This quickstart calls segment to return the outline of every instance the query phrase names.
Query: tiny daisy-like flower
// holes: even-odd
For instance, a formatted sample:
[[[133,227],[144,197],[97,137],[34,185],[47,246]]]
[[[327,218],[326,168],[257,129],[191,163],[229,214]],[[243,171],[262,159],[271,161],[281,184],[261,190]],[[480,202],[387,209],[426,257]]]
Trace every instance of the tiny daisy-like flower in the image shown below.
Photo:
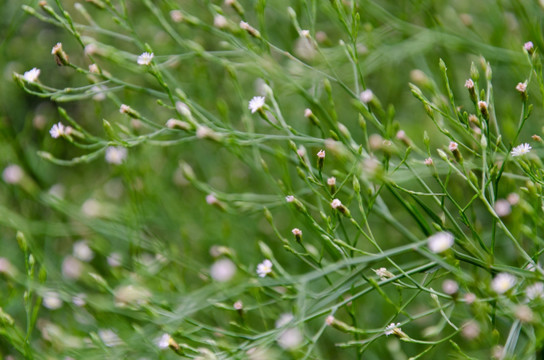
[[[333,186],[336,185],[336,179],[335,177],[331,177],[327,179],[327,183],[329,186]]]
[[[544,283],[540,282],[538,282],[534,284],[527,287],[525,291],[527,299],[529,300],[544,299]]]
[[[388,336],[394,334],[396,335],[400,333],[401,332],[400,323],[392,323],[386,327],[385,330],[385,335]]]
[[[325,150],[321,150],[317,153],[317,157],[321,159],[324,159],[326,155],[326,154]]]
[[[453,295],[457,293],[459,289],[459,287],[458,283],[454,280],[450,279],[446,279],[442,284],[442,288],[444,292],[445,293],[449,295]]]
[[[440,253],[445,251],[449,249],[454,243],[454,238],[452,234],[448,232],[440,232],[435,234],[428,238],[428,246],[430,250],[434,253]]]
[[[230,280],[235,275],[236,271],[236,266],[231,260],[224,258],[226,259],[221,259],[217,261],[211,266],[210,270],[210,274],[212,278],[216,281],[221,282],[226,282]]]
[[[293,195],[287,195],[285,198],[286,202],[290,203],[294,201],[295,199]]]
[[[526,92],[527,88],[527,83],[525,82],[521,82],[516,85],[516,90],[521,93],[522,93]]]
[[[307,108],[306,110],[305,108],[304,115],[307,119],[308,118],[313,115],[313,113],[311,109]]]
[[[424,161],[424,164],[428,166],[434,165],[433,164],[433,160],[430,156],[428,159],[427,157]]]
[[[236,301],[233,305],[234,309],[237,310],[242,310],[243,308],[243,302],[240,300]]]
[[[261,96],[254,96],[249,102],[249,103],[248,107],[250,111],[251,109],[251,113],[254,113],[260,110],[264,107],[265,103],[265,97]]]
[[[365,90],[360,94],[360,99],[363,103],[367,104],[373,100],[374,96],[373,92],[369,89]]]
[[[138,57],[137,62],[140,65],[150,65],[154,55],[153,53],[144,52]]]
[[[458,145],[457,143],[452,141],[452,142],[449,143],[449,150],[453,152],[453,151],[458,150]]]
[[[331,207],[334,209],[336,209],[342,206],[342,204],[340,200],[338,199],[334,199],[331,203]]]
[[[64,135],[65,135],[65,126],[60,122],[58,123],[53,125],[49,132],[50,132],[51,137],[56,139]]]
[[[18,184],[22,180],[24,176],[24,172],[22,168],[17,165],[13,164],[8,166],[4,169],[2,173],[2,177],[5,182],[9,184]]]
[[[474,83],[472,79],[467,79],[465,83],[465,87],[468,89],[473,89],[474,87]]]
[[[334,323],[335,319],[334,316],[330,315],[325,319],[325,321],[326,325],[330,326]]]
[[[89,72],[94,73],[99,73],[99,69],[97,65],[93,63],[94,64],[89,65]]]
[[[384,267],[382,267],[376,270],[373,269],[374,272],[379,276],[382,281],[394,277],[394,274],[393,274]]]
[[[503,217],[508,216],[511,212],[511,205],[508,200],[504,199],[500,199],[496,201],[494,205],[494,209],[496,213],[499,217]]]
[[[36,68],[34,68],[24,73],[23,76],[24,80],[28,81],[29,82],[35,82],[40,74],[40,69]]]
[[[215,195],[213,194],[209,194],[206,196],[206,200],[207,204],[211,205],[215,204],[218,201]]]
[[[524,143],[517,146],[512,149],[511,154],[513,157],[525,155],[525,154],[529,153],[532,148],[528,143]]]
[[[524,44],[524,49],[529,52],[531,52],[534,48],[534,43],[533,45],[532,41],[529,41]]]
[[[228,24],[227,18],[222,15],[216,15],[214,18],[214,26],[221,29],[226,27]]]
[[[516,278],[512,275],[511,274],[502,272],[502,273],[497,274],[491,283],[491,287],[494,292],[498,294],[503,294],[505,293],[513,287],[516,283]]]
[[[166,333],[159,338],[157,344],[160,349],[165,349],[169,347],[170,342],[172,339],[170,335]]]
[[[302,235],[302,231],[300,229],[296,228],[292,229],[292,231],[293,235],[297,236],[301,236]]]
[[[106,149],[106,151],[105,158],[108,163],[118,165],[122,164],[126,158],[128,153],[126,148],[122,147],[117,147],[111,146]]]
[[[266,277],[266,275],[272,272],[272,269],[273,265],[271,261],[267,259],[265,259],[262,263],[258,264],[257,268],[257,272],[258,276],[262,278]]]

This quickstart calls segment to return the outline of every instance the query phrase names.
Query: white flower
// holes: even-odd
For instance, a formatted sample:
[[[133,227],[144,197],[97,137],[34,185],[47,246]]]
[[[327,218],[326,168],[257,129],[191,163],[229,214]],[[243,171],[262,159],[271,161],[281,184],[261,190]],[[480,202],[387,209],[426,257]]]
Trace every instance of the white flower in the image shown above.
[[[335,177],[331,177],[327,179],[327,183],[329,186],[333,186],[336,185],[336,179]]]
[[[179,23],[180,22],[183,20],[183,15],[181,11],[179,10],[173,10],[169,13],[173,22]]]
[[[427,157],[424,161],[424,164],[428,166],[434,165],[433,164],[433,160],[430,156],[428,159]]]
[[[72,279],[77,279],[81,276],[83,269],[83,265],[79,260],[72,256],[68,256],[63,260],[62,265],[62,273],[65,278]]]
[[[97,65],[93,63],[94,64],[89,65],[89,72],[94,73],[99,73],[99,69]]]
[[[221,29],[226,27],[228,24],[227,18],[222,15],[218,15],[220,14],[214,16],[214,26]]]
[[[98,334],[103,343],[108,347],[112,347],[117,346],[122,344],[123,342],[115,332],[110,329],[105,329],[107,330],[100,330],[99,329]]]
[[[251,113],[254,113],[261,109],[262,109],[265,104],[265,97],[261,96],[255,96],[250,100],[248,108],[251,110]]]
[[[87,262],[91,261],[94,257],[94,253],[85,240],[82,240],[75,243],[74,242],[73,249],[73,255],[77,258],[82,261]]]
[[[516,90],[521,93],[527,92],[526,91],[527,87],[527,83],[525,82],[521,82],[516,85]]]
[[[475,85],[472,79],[467,79],[465,83],[465,87],[468,89],[470,89],[474,88]]]
[[[401,332],[401,328],[399,328],[400,323],[392,323],[386,327],[385,330],[385,335],[388,336],[393,334],[397,334],[400,330]]]
[[[374,96],[373,92],[369,89],[365,90],[360,94],[360,99],[363,103],[367,104],[373,100]]]
[[[394,274],[393,274],[386,269],[385,267],[382,267],[376,270],[373,269],[374,272],[379,276],[382,281],[394,277]]]
[[[165,333],[158,339],[157,344],[160,349],[164,349],[169,347],[169,344],[172,339],[170,335],[166,333]]]
[[[138,57],[137,62],[140,65],[150,65],[154,55],[153,53],[144,52]]]
[[[107,162],[112,164],[119,165],[126,159],[127,155],[127,149],[123,147],[115,147],[110,146],[106,150],[105,158]]]
[[[329,315],[325,320],[326,325],[331,326],[334,324],[335,318],[333,315]]]
[[[513,157],[525,155],[525,154],[529,153],[532,148],[528,143],[523,143],[512,149],[511,154]]]
[[[457,143],[452,141],[452,142],[449,143],[449,150],[453,152],[454,151],[458,150],[458,145]]]
[[[280,334],[277,340],[279,346],[287,350],[297,348],[303,341],[303,336],[301,332],[296,328],[292,328],[284,331]]]
[[[499,217],[504,217],[510,214],[511,212],[511,206],[507,199],[500,199],[496,201],[494,205],[494,209],[496,213]]]
[[[434,253],[440,253],[450,248],[454,243],[454,238],[452,234],[448,232],[440,232],[435,234],[428,238],[428,246],[430,250]]]
[[[534,43],[533,45],[532,41],[529,41],[524,44],[524,49],[529,52],[534,49]]]
[[[294,319],[294,315],[291,313],[284,313],[280,315],[280,317],[276,320],[275,325],[275,327],[278,328],[282,327],[288,324]]]
[[[338,199],[334,199],[331,203],[331,207],[334,209],[336,209],[342,206],[342,204],[340,200]]]
[[[217,203],[218,201],[215,195],[213,194],[209,194],[206,196],[206,200],[207,204],[212,205]]]
[[[442,288],[444,292],[445,293],[449,295],[453,295],[457,293],[459,289],[459,287],[458,283],[454,280],[450,279],[446,279],[442,284]]]
[[[114,252],[107,257],[107,259],[108,265],[112,267],[118,267],[122,265],[122,257],[120,253]]]
[[[236,272],[236,265],[229,259],[220,259],[213,264],[210,269],[210,274],[213,279],[219,282],[226,282],[230,280],[234,276]]]
[[[292,231],[293,235],[298,236],[302,236],[302,231],[300,229],[296,228],[292,229]]]
[[[505,293],[513,287],[516,283],[516,278],[512,275],[511,274],[502,272],[502,273],[497,274],[491,283],[491,287],[494,292],[498,294],[503,294]]]
[[[242,310],[243,308],[243,304],[241,300],[236,301],[233,305],[233,308],[236,310]]]
[[[326,155],[326,154],[325,150],[321,150],[317,153],[317,157],[321,159],[324,159]]]
[[[24,80],[28,81],[29,82],[35,82],[40,74],[40,69],[36,68],[34,68],[24,73],[23,76]]]
[[[59,309],[62,305],[62,301],[60,298],[58,293],[54,292],[49,292],[43,295],[43,304],[47,309],[54,310]]]
[[[290,203],[294,201],[295,199],[293,195],[287,195],[285,198],[286,202]]]
[[[17,165],[13,164],[6,167],[3,172],[2,175],[4,181],[9,184],[17,184],[23,179],[24,175],[24,173],[21,167]]]
[[[267,259],[265,259],[262,263],[258,264],[257,268],[257,272],[258,276],[263,278],[268,274],[272,272],[272,267],[273,265],[271,261]]]
[[[534,284],[527,287],[525,291],[528,300],[544,299],[544,283],[540,282],[538,282]]]

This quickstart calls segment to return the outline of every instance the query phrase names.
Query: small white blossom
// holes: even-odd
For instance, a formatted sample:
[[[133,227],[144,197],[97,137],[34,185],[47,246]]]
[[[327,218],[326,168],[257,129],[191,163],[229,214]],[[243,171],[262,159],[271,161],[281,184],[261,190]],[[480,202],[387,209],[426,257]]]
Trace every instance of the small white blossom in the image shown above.
[[[58,293],[54,292],[49,292],[43,295],[43,304],[47,309],[54,310],[59,309],[62,305],[62,301],[60,298]]]
[[[324,159],[326,155],[326,154],[325,150],[321,150],[317,153],[317,157],[321,159]]]
[[[273,265],[271,261],[267,259],[265,259],[262,263],[258,264],[257,268],[257,272],[258,276],[263,278],[268,274],[272,272],[272,269]]]
[[[72,279],[77,279],[81,276],[83,269],[83,264],[79,260],[72,256],[68,256],[63,260],[62,265],[62,273],[65,278]]]
[[[454,238],[452,234],[448,232],[440,232],[433,235],[428,238],[428,246],[430,250],[434,253],[440,253],[449,249],[454,243]]]
[[[468,89],[470,89],[474,88],[475,85],[472,79],[467,79],[465,83],[465,87]]]
[[[442,284],[442,288],[444,292],[445,293],[449,295],[453,295],[457,293],[459,289],[459,287],[458,283],[454,280],[450,279],[446,279]]]
[[[511,274],[502,272],[502,273],[497,274],[491,283],[491,287],[494,292],[498,294],[503,294],[505,293],[513,287],[516,283],[516,278],[512,275]]]
[[[288,324],[294,319],[294,315],[291,313],[282,313],[279,318],[276,320],[275,325],[276,328],[280,328]]]
[[[393,334],[397,334],[400,330],[401,332],[400,323],[392,323],[386,327],[385,330],[385,335],[388,336]]]
[[[173,22],[179,23],[179,22],[183,21],[183,15],[181,11],[179,10],[173,10],[169,13]]]
[[[94,64],[89,65],[89,72],[94,73],[99,73],[99,69],[97,65],[93,63]]]
[[[105,329],[107,330],[100,330],[99,329],[98,334],[103,343],[108,347],[112,347],[117,346],[123,344],[123,342],[119,337],[114,331],[110,329]]]
[[[325,324],[329,326],[333,325],[334,321],[335,321],[335,317],[333,315],[329,315],[325,320]]]
[[[284,331],[280,334],[277,341],[279,346],[287,350],[294,349],[298,347],[303,341],[303,336],[299,329],[295,328],[291,328]]]
[[[138,57],[137,62],[140,65],[150,65],[154,55],[153,53],[144,52]]]
[[[86,240],[82,240],[75,243],[74,242],[73,249],[73,255],[77,258],[82,261],[87,262],[91,261],[94,257],[94,253],[90,247],[88,245]]]
[[[334,199],[331,203],[331,207],[334,209],[336,209],[342,206],[342,204],[340,200],[338,199]]]
[[[243,308],[243,302],[240,300],[236,301],[233,305],[233,308],[236,310],[242,310]]]
[[[376,270],[373,269],[374,272],[379,276],[382,281],[394,277],[394,274],[393,274],[384,267],[382,267]]]
[[[108,265],[112,267],[117,267],[121,266],[122,262],[122,257],[120,253],[114,252],[107,257],[107,259]]]
[[[210,274],[212,278],[216,281],[221,282],[226,282],[230,280],[234,276],[236,272],[236,266],[230,259],[221,259],[217,261],[211,266],[210,270]]]
[[[427,157],[424,161],[424,164],[428,166],[434,165],[433,164],[433,160],[430,156],[428,159]]]
[[[531,42],[533,41],[529,41],[524,44],[524,49],[529,52],[533,50],[534,46],[535,45]]]
[[[504,199],[500,199],[496,201],[494,205],[494,209],[496,213],[499,217],[503,217],[508,216],[511,212],[511,206],[508,200]]]
[[[333,186],[336,185],[336,179],[335,177],[331,177],[327,179],[327,183],[329,186]]]
[[[367,104],[373,100],[374,96],[373,92],[369,89],[365,90],[360,94],[360,99],[363,103]]]
[[[261,96],[254,96],[250,101],[248,107],[251,111],[251,113],[254,113],[258,111],[264,107],[265,103],[265,97]]]
[[[304,116],[307,118],[308,118],[313,115],[313,113],[311,109],[307,108],[306,108],[304,112]]]
[[[210,205],[217,204],[218,201],[215,195],[213,194],[208,194],[206,197],[206,203]]]
[[[165,349],[169,347],[170,342],[172,339],[170,335],[166,333],[165,333],[158,339],[157,344],[160,349]]]
[[[525,93],[527,88],[527,83],[525,82],[521,82],[516,85],[516,90],[521,93]]]
[[[40,69],[36,68],[34,68],[24,73],[23,76],[24,80],[28,81],[29,82],[35,82],[40,74]]]
[[[122,164],[126,158],[128,153],[126,148],[122,147],[115,147],[111,146],[106,149],[106,151],[105,158],[108,163],[118,165]]]
[[[298,236],[302,236],[302,231],[300,229],[296,228],[292,229],[292,231],[293,235]]]
[[[227,18],[224,16],[219,14],[214,16],[214,26],[221,29],[226,27],[228,24]]]
[[[538,282],[534,284],[527,287],[525,291],[528,300],[535,300],[540,299],[540,300],[544,299],[544,283],[540,282]]]
[[[9,184],[17,184],[23,179],[24,175],[23,169],[20,166],[13,164],[6,167],[3,172],[2,175],[4,181]]]
[[[286,202],[290,203],[294,201],[295,199],[293,195],[287,195],[285,198]]]
[[[453,152],[454,151],[458,150],[458,145],[457,143],[452,141],[452,142],[449,143],[449,150]]]
[[[532,148],[528,143],[523,143],[512,149],[511,154],[513,157],[525,155],[525,154],[529,153]]]

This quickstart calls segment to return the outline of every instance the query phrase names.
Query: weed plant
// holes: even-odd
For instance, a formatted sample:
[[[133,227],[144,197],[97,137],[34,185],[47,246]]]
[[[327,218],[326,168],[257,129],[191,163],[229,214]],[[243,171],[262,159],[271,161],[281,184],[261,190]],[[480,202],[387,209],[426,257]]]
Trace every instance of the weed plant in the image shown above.
[[[544,102],[542,67],[542,1],[491,2],[450,1],[188,0],[86,0],[27,2],[15,19],[2,46],[5,68],[11,78],[6,100],[28,104],[28,113],[3,104],[2,126],[3,180],[0,210],[2,251],[0,261],[0,355],[8,359],[541,359],[543,339],[544,271],[539,261],[544,248],[542,144],[540,119]]]

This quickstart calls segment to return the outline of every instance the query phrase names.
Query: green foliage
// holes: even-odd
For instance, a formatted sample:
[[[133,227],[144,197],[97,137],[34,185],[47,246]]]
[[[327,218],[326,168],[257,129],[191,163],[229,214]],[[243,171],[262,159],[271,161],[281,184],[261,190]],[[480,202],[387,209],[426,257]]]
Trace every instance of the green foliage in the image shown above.
[[[544,82],[541,66],[541,4],[527,0],[509,3],[456,1],[254,1],[90,0],[80,3],[51,1],[0,4],[6,36],[1,47],[5,84],[0,90],[3,181],[0,208],[2,252],[0,263],[0,356],[18,359],[156,359],[414,359],[423,358],[540,359],[543,339],[544,271],[538,262],[543,251],[541,129]]]

